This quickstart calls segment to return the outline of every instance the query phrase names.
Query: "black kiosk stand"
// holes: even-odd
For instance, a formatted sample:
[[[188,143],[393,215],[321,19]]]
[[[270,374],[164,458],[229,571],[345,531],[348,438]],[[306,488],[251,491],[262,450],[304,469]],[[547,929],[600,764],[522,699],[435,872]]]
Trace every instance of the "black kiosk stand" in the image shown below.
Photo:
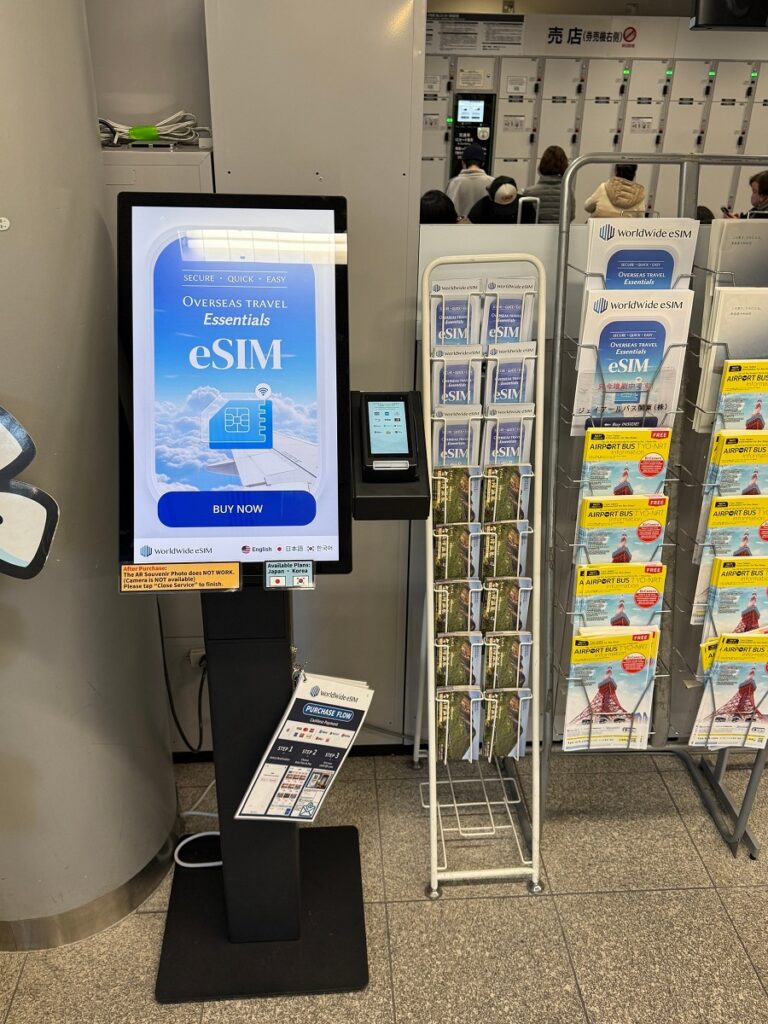
[[[257,580],[239,593],[202,596],[221,843],[204,839],[190,847],[201,860],[223,860],[223,868],[175,869],[155,996],[162,1003],[283,994],[318,993],[361,989],[369,982],[357,829],[351,827],[301,828],[295,823],[238,821],[234,817],[256,767],[279,722],[292,693],[290,594],[265,590]]]
[[[292,693],[290,593],[264,590],[259,580],[239,593],[202,596],[221,842],[201,840],[196,846],[201,860],[223,860],[223,868],[175,869],[155,996],[162,1003],[287,994],[313,994],[359,990],[368,984],[368,971],[358,833],[354,827],[301,828],[294,823],[236,821],[234,815],[252,777],[261,752],[270,741]],[[365,483],[361,471],[364,446],[360,394],[352,396],[353,512],[357,520],[426,519],[430,499],[420,396],[413,391],[402,396],[413,412],[416,472],[412,480]]]
[[[351,519],[426,519],[430,500],[425,441],[418,394],[362,396],[349,394],[345,202],[344,198],[126,193],[118,197],[121,563],[152,559],[166,543],[206,544],[210,561],[230,561],[233,551],[251,553],[254,538],[271,539],[266,558],[284,550],[283,532],[302,559],[336,536],[335,563],[316,558],[318,571],[351,572]],[[203,593],[202,603],[220,831],[185,847],[185,858],[219,866],[175,868],[156,986],[157,1001],[164,1003],[360,990],[369,982],[358,835],[355,827],[305,827],[281,818],[245,820],[234,817],[293,694],[290,592],[263,587],[264,563],[247,561],[241,592]],[[318,419],[313,429],[296,427],[295,410]],[[171,441],[178,461],[162,461]],[[335,430],[324,428],[335,401]],[[366,446],[371,479],[362,480]],[[362,408],[367,399],[369,417],[364,428]]]

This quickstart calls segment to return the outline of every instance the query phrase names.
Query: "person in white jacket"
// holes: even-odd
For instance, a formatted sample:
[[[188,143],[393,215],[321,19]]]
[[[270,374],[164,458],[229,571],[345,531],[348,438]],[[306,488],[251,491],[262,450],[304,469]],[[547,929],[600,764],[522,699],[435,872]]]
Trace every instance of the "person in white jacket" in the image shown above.
[[[616,164],[615,175],[599,185],[597,189],[584,203],[584,208],[591,216],[600,218],[621,217],[644,217],[646,200],[644,187],[634,181],[637,169],[637,164]]]
[[[462,155],[462,169],[460,173],[449,181],[446,190],[446,194],[453,203],[459,218],[465,218],[476,203],[486,195],[487,187],[495,180],[483,169],[486,158],[486,153],[483,147],[477,143],[473,143],[464,148]]]

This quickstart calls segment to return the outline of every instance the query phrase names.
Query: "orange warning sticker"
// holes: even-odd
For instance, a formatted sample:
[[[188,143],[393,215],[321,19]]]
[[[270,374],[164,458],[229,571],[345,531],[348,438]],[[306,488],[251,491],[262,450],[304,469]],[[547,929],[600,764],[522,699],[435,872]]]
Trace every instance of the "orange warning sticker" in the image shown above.
[[[191,591],[233,591],[241,589],[241,564],[236,562],[220,563],[135,564],[121,564],[120,591],[125,593]]]

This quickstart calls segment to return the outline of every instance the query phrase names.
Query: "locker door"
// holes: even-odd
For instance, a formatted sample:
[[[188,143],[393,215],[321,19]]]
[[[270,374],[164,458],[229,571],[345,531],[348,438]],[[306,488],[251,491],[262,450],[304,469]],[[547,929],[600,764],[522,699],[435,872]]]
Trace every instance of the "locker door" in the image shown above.
[[[450,90],[450,58],[439,56],[426,56],[425,61],[424,90],[425,95],[447,96]]]
[[[594,59],[589,59],[578,154],[582,156],[592,153],[618,153],[621,124],[622,97],[626,88],[626,77],[627,63],[622,59]],[[576,211],[576,222],[588,219],[582,208],[583,199],[592,194],[598,185],[613,173],[611,165],[599,164],[584,169],[578,175]]]
[[[712,63],[708,61],[692,60],[679,60],[674,63],[672,82],[672,101],[676,102],[680,100],[689,98],[694,102],[705,100],[708,96],[712,87],[709,72],[714,69]]]
[[[538,64],[537,59],[523,58],[502,58],[500,62],[500,76],[498,92],[501,107],[503,104],[503,100],[509,97],[528,99],[534,99],[539,91]]]
[[[628,82],[628,95],[630,102],[643,98],[649,98],[652,102],[661,101],[665,98],[672,87],[673,74],[666,74],[672,70],[672,62],[665,60],[650,60],[638,59],[632,61]]]
[[[457,60],[454,87],[455,92],[496,92],[496,58],[460,57]]]
[[[737,101],[744,101],[747,97],[747,92],[752,84],[751,73],[754,65],[747,61],[724,61],[720,60],[717,65],[712,81],[714,85],[713,98],[715,103],[724,98],[731,98]]]
[[[755,95],[750,115],[744,151],[748,155],[763,155],[768,149],[768,63],[764,63],[757,69],[759,78],[751,80],[755,82]],[[737,212],[745,212],[749,211],[751,187],[748,180],[763,167],[746,167],[741,170],[734,190],[733,209]]]
[[[619,120],[621,107],[618,99],[611,99],[606,103],[602,101],[609,97],[601,96],[594,99],[585,99],[580,136],[579,155],[583,156],[592,153],[616,153],[618,159],[620,124]],[[599,184],[613,174],[613,166],[608,164],[594,164],[579,171],[576,184],[575,223],[585,222],[588,216],[583,209],[583,201],[593,193]]]
[[[579,94],[578,87],[583,86],[582,61],[568,58],[546,58],[542,88],[542,94],[545,99],[563,96],[567,98],[575,99]],[[559,144],[554,141],[550,144]]]
[[[713,90],[709,75],[712,65],[709,61],[689,60],[674,61],[671,93],[662,140],[662,151],[668,153],[700,152],[704,138],[703,129],[709,93]],[[677,167],[660,167],[654,205],[655,212],[661,216],[675,216],[677,211],[679,172]]]
[[[422,182],[426,179],[437,184],[430,183],[422,188],[422,192],[432,188],[443,189],[447,182],[446,171],[450,137],[447,120],[450,110],[450,84],[451,62],[449,57],[437,56],[426,56],[425,63],[422,141]]]
[[[450,134],[447,122],[449,107],[449,98],[425,99],[423,105],[422,157],[447,157]]]
[[[667,72],[670,68],[670,61],[636,60],[632,62],[628,86],[628,98],[624,116],[621,149],[625,152],[653,153],[661,151],[664,115],[667,94],[671,89],[671,82]]]
[[[536,159],[537,165],[544,150],[550,145],[558,145],[562,147],[570,161],[578,152],[578,103],[561,95],[550,98],[544,98],[542,101],[538,134]]]
[[[535,136],[535,128],[534,117],[535,105],[533,101],[527,100],[523,103],[502,107],[497,121],[493,168],[493,176],[506,175],[513,177],[520,187],[524,187],[534,182],[536,165],[532,158]]]
[[[621,96],[625,81],[626,61],[617,59],[599,59],[591,58],[588,64],[586,87],[585,93],[587,100],[603,97],[618,101]]]
[[[421,194],[427,191],[435,189],[444,191],[446,187],[448,179],[448,161],[446,156],[441,157],[422,158],[421,167]]]
[[[740,61],[719,61],[713,78],[710,74],[713,93],[706,126],[703,151],[709,154],[727,154],[736,157],[743,152],[745,140],[743,127],[746,111],[747,92],[751,85],[752,63]],[[721,206],[729,204],[734,194],[734,183],[738,176],[733,166],[703,168],[700,176],[699,203],[710,208],[716,216]]]
[[[499,87],[494,150],[493,174],[513,177],[521,188],[532,183],[531,176],[536,174],[532,159],[535,141],[535,122],[537,99],[540,85],[537,60],[524,58],[503,58],[500,62]]]

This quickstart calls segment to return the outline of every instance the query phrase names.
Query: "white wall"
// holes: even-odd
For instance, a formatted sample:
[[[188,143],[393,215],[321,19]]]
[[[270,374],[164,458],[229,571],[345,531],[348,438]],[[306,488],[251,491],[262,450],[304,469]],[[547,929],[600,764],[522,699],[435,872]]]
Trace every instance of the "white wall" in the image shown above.
[[[86,0],[87,13],[95,81],[98,115],[125,123],[152,123],[182,108],[195,113],[201,124],[210,125],[210,108],[204,22],[204,0]]]
[[[61,519],[48,563],[37,578],[26,581],[0,576],[0,949],[9,926],[19,944],[30,941],[24,921],[61,916],[119,888],[149,863],[173,829],[176,808],[156,614],[152,598],[118,594],[117,523],[117,360],[114,262],[103,213],[101,156],[93,127],[95,108],[82,0],[37,0],[33,3],[2,4],[4,55],[0,65],[0,120],[13,144],[0,147],[2,211],[12,225],[0,237],[3,345],[0,402],[30,431],[39,451],[22,478],[51,492],[60,505]],[[127,898],[110,906],[116,917],[132,908]],[[37,934],[52,938],[45,921],[36,922]],[[55,152],[43,153],[44,140],[55,140]],[[84,928],[97,926],[100,919],[91,917]]]

